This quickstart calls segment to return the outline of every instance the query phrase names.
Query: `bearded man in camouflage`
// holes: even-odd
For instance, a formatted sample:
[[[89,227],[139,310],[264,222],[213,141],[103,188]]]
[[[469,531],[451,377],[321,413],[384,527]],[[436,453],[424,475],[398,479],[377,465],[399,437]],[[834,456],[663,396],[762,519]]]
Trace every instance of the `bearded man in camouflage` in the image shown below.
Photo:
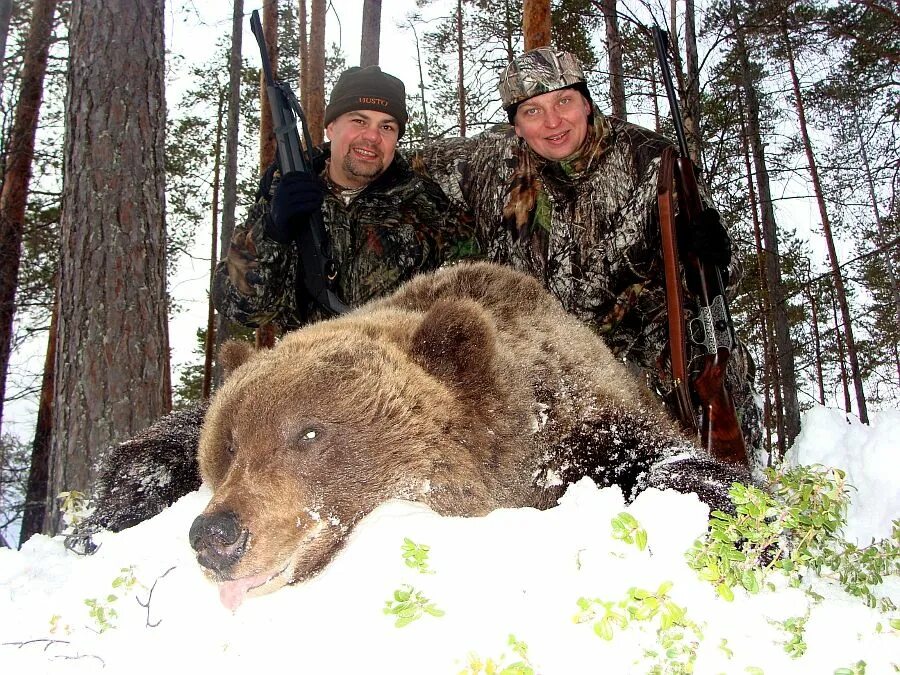
[[[214,304],[219,311],[233,321],[255,328],[274,320],[283,330],[293,328],[323,317],[322,310],[313,305],[303,287],[295,242],[299,228],[307,227],[310,214],[321,209],[329,240],[329,257],[338,264],[337,291],[342,301],[352,307],[389,293],[417,273],[432,270],[457,256],[472,239],[472,231],[435,182],[413,172],[396,148],[408,120],[403,82],[373,66],[344,70],[333,89],[324,116],[329,141],[313,155],[316,174],[292,172],[279,179],[273,165],[262,178],[257,200],[244,226],[235,229],[226,258],[218,266],[213,289]]]
[[[661,151],[672,143],[654,132],[603,114],[593,105],[580,62],[571,54],[546,47],[527,52],[510,63],[500,77],[500,94],[511,125],[499,125],[475,137],[437,141],[413,156],[413,166],[435,178],[448,195],[464,204],[475,217],[478,244],[489,259],[509,264],[542,280],[565,308],[600,333],[614,353],[645,376],[649,386],[666,401],[672,389],[667,346],[668,337],[657,203],[657,181]],[[755,368],[746,347],[740,345],[729,361],[727,385],[732,394],[749,452],[756,452],[761,446],[760,412],[751,386]],[[714,209],[707,209],[687,244],[705,261],[729,270],[729,289],[733,289],[741,273],[737,259],[732,262],[731,242]]]

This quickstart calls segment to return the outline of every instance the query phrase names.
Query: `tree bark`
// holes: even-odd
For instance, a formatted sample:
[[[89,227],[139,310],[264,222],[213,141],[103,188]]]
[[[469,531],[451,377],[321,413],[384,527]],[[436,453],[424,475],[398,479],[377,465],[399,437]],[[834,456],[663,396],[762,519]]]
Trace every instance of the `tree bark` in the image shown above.
[[[551,9],[549,0],[524,0],[523,9],[523,22],[524,44],[526,51],[540,47],[551,45]]]
[[[697,166],[701,166],[702,146],[702,137],[700,127],[700,106],[699,63],[696,36],[694,0],[685,0],[685,62],[686,78],[684,116],[684,124],[686,139],[690,156]]]
[[[265,171],[275,160],[276,149],[270,105],[268,100],[266,84],[264,74],[260,71],[260,172]],[[277,0],[265,0],[262,7],[262,16],[261,23],[268,54],[274,78],[278,76],[278,48],[277,44],[278,26]]]
[[[298,55],[300,67],[300,80],[299,84],[301,105],[305,111],[308,107],[309,89],[309,63],[308,18],[306,0],[299,0],[298,5]]]
[[[844,400],[844,408],[847,413],[852,412],[852,405],[849,386],[849,379],[846,367],[846,360],[844,354],[844,347],[842,337],[842,333],[838,316],[838,310],[837,303],[834,291],[832,286],[830,294],[832,304],[836,346],[838,354],[838,361]]]
[[[95,477],[96,459],[111,445],[135,435],[168,411],[170,400],[167,321],[164,136],[165,128],[164,0],[145,0],[139,3],[83,0],[72,3],[64,160],[65,184],[61,211],[58,348],[55,369],[50,478],[51,498],[63,490],[88,491]],[[58,506],[54,499],[50,518],[45,521],[45,531],[55,532],[58,527]]]
[[[325,41],[326,19],[326,0],[311,0],[311,14],[309,54],[309,98],[306,110],[311,140],[314,145],[320,145],[324,139],[324,122],[325,100],[324,86],[325,78]]]
[[[796,373],[786,308],[786,298],[781,276],[777,230],[759,118],[760,108],[743,33],[743,29],[732,4],[732,15],[735,45],[747,109],[747,127],[753,159],[760,206],[760,214],[766,248],[765,275],[770,293],[772,314],[771,321],[774,328],[775,347],[784,415],[784,434],[779,434],[778,445],[780,458],[799,433],[800,427],[800,412],[797,394]]]
[[[842,274],[834,242],[830,220],[825,201],[811,142],[808,131],[805,108],[795,64],[792,45],[786,24],[783,23],[781,28],[795,99],[802,139],[828,251],[831,265],[834,288],[844,324],[844,335],[853,383],[856,396],[859,418],[864,423],[868,423],[867,408],[847,297]]]
[[[7,149],[6,163],[0,199],[0,431],[2,427],[6,380],[13,336],[13,324],[27,199],[32,171],[36,132],[57,0],[35,0],[25,51],[20,92]]]
[[[466,136],[466,101],[465,78],[464,49],[463,18],[463,5],[462,0],[457,0],[456,24],[457,34],[458,80],[459,122],[460,134],[461,138]]]
[[[211,230],[210,268],[207,323],[204,350],[204,372],[202,384],[202,399],[209,399],[213,384],[213,367],[216,339],[215,312],[212,297],[212,289],[215,277],[215,272],[217,261],[219,214],[219,203],[221,170],[222,144],[227,90],[221,90],[219,99],[216,122],[216,132],[213,151],[214,157],[213,190],[211,208]]]
[[[609,87],[612,115],[626,121],[627,117],[621,35],[619,31],[617,17],[617,0],[601,0],[601,11],[604,17],[609,64]]]
[[[236,220],[237,190],[237,159],[239,143],[239,134],[241,75],[242,61],[241,56],[243,24],[243,0],[234,0],[233,7],[231,46],[229,57],[229,79],[224,178],[223,189],[222,225],[219,240],[219,257],[223,258],[227,253]],[[221,314],[217,314],[215,324],[215,350],[217,355],[222,344],[231,337],[230,321]],[[216,360],[213,371],[213,387],[217,387],[223,379],[223,370]]]
[[[379,61],[381,16],[381,0],[364,0],[363,5],[360,56],[360,66],[364,67],[372,65],[378,65]]]
[[[58,298],[56,298],[52,310],[35,431],[32,447],[31,457],[19,543],[19,548],[33,535],[43,532],[45,517],[51,506],[48,500],[50,449],[52,432],[53,392],[54,371],[56,355],[58,316]]]
[[[5,56],[12,10],[12,0],[0,0],[0,89],[5,81]]]

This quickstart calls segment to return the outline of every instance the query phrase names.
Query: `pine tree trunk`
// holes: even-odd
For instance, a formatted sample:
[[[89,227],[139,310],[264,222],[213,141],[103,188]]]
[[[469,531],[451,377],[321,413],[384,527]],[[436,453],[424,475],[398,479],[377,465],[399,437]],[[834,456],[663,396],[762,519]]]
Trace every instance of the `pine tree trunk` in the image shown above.
[[[523,7],[523,23],[524,45],[526,51],[551,44],[551,9],[549,0],[524,0]]]
[[[234,0],[233,9],[231,47],[229,54],[229,80],[224,179],[223,190],[222,224],[219,240],[220,259],[226,255],[236,221],[237,189],[237,164],[240,110],[241,69],[242,63],[241,58],[243,23],[243,0]],[[215,331],[215,351],[217,355],[221,345],[231,337],[231,326],[227,318],[220,314],[216,314]],[[213,388],[218,387],[222,380],[223,374],[220,364],[216,360],[213,371]]]
[[[52,429],[53,393],[54,370],[56,355],[58,316],[58,299],[55,299],[52,311],[41,388],[26,491],[25,504],[20,532],[19,547],[33,535],[43,532],[45,514],[50,512],[51,505],[48,501],[50,450]]]
[[[777,381],[777,366],[774,358],[772,358],[774,341],[771,334],[771,317],[770,296],[765,273],[765,258],[756,191],[754,185],[745,112],[740,91],[735,91],[741,128],[741,138],[743,158],[753,225],[760,290],[757,300],[762,324],[760,332],[762,340],[763,364],[763,383],[764,401],[763,420],[766,436],[766,451],[771,460],[772,452],[771,428],[772,424],[772,404],[770,390],[776,393],[776,426],[781,432],[779,437],[783,439],[783,420],[779,387],[775,385]]]
[[[466,96],[465,85],[464,42],[463,21],[464,17],[463,12],[462,0],[457,0],[456,26],[457,30],[458,81],[459,125],[461,138],[466,136]]]
[[[308,73],[309,81],[309,97],[306,111],[311,139],[314,145],[320,145],[324,139],[324,121],[325,99],[324,91],[325,71],[326,0],[311,0],[311,13],[309,55],[309,69]]]
[[[145,0],[139,3],[84,0],[72,4],[64,166],[65,183],[60,224],[59,314],[50,474],[51,498],[63,490],[88,491],[95,477],[96,460],[109,446],[135,435],[167,412],[170,396],[168,366],[169,343],[167,325],[164,134],[165,128],[164,0]],[[58,508],[54,499],[51,517],[45,521],[45,530],[55,532],[58,526]]]
[[[889,279],[894,305],[895,325],[898,337],[900,335],[900,282],[898,282],[897,270],[900,266],[900,261],[892,252],[892,248],[888,246],[888,236],[885,232],[876,194],[874,181],[865,142],[863,137],[858,115],[854,115],[854,124],[860,146],[860,154],[865,172],[867,185],[872,206],[876,227],[878,245],[883,249],[884,263]],[[898,368],[898,383],[900,383],[900,368]],[[894,246],[893,251],[898,250]]]
[[[212,290],[217,262],[219,219],[219,204],[222,150],[222,139],[223,133],[227,91],[223,89],[220,93],[216,122],[216,132],[214,144],[214,160],[213,187],[211,210],[211,231],[210,269],[207,323],[204,350],[204,366],[202,388],[202,399],[209,399],[213,384],[213,364],[216,344],[215,313]]]
[[[811,311],[811,325],[813,333],[814,342],[815,366],[819,396],[819,402],[823,407],[825,404],[825,395],[824,384],[823,363],[818,316],[818,309],[816,295],[812,287],[812,281],[807,274],[807,281],[805,285],[807,296]]]
[[[690,156],[694,163],[701,167],[702,141],[700,129],[700,98],[699,75],[699,62],[696,37],[694,0],[685,0],[685,40],[686,78],[684,116],[684,124],[686,139]]]
[[[360,56],[360,66],[364,67],[379,64],[381,13],[381,0],[364,0],[363,5]]]
[[[844,399],[844,408],[847,413],[852,413],[852,405],[849,386],[849,379],[846,367],[846,360],[844,354],[844,346],[842,338],[842,333],[838,316],[838,311],[836,298],[832,287],[830,294],[832,304],[836,346],[838,354],[838,358],[839,368]]]
[[[36,0],[33,7],[32,19],[27,40],[21,77],[21,85],[12,129],[6,151],[6,162],[0,201],[0,431],[2,427],[6,380],[13,336],[13,323],[24,227],[25,213],[34,153],[36,132],[57,0]]]
[[[264,74],[260,71],[260,129],[259,133],[260,145],[260,172],[264,172],[275,160],[276,147],[274,135],[271,111],[268,99]],[[278,23],[277,0],[265,0],[262,7],[261,23],[268,56],[274,77],[278,77],[278,50],[277,45]]]
[[[804,103],[796,70],[796,66],[791,42],[786,25],[782,23],[782,36],[787,53],[788,63],[799,121],[801,135],[808,163],[811,178],[832,268],[832,276],[839,306],[844,323],[844,334],[850,366],[850,371],[855,391],[859,418],[864,423],[868,423],[867,409],[852,326],[851,317],[842,274],[834,242],[829,215],[826,206],[811,142],[808,132]]]
[[[607,47],[609,62],[610,100],[612,115],[626,121],[627,117],[622,50],[622,42],[618,27],[617,12],[617,0],[601,0],[600,6],[605,22]]]
[[[308,107],[309,91],[309,63],[308,20],[306,0],[299,0],[298,5],[298,53],[300,68],[300,97],[301,105],[305,111]]]
[[[793,442],[800,430],[800,412],[797,394],[796,373],[786,308],[786,298],[781,276],[777,231],[768,173],[760,128],[759,115],[760,108],[741,26],[737,16],[733,14],[735,42],[735,47],[740,67],[740,76],[747,106],[747,127],[754,164],[764,241],[766,246],[765,275],[770,294],[772,312],[771,321],[774,331],[776,353],[784,420],[784,432],[779,434],[778,444],[780,457]]]
[[[12,0],[0,0],[0,89],[5,81],[5,58],[12,8]]]

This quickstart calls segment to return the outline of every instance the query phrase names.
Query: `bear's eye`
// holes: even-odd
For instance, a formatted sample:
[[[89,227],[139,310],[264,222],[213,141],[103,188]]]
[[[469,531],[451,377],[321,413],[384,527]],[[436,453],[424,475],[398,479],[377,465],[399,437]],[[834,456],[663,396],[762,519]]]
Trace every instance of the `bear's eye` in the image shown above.
[[[300,441],[310,441],[315,440],[318,436],[318,432],[313,428],[307,428],[302,431],[300,435]]]
[[[227,455],[232,456],[235,454],[235,447],[233,441],[228,441],[225,445],[225,450]]]

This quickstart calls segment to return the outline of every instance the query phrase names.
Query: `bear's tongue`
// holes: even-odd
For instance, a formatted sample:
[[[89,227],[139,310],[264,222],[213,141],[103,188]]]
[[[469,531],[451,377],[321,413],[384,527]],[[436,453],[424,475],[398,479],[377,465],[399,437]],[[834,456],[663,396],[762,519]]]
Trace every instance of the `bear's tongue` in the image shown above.
[[[262,585],[270,578],[266,572],[262,574],[219,583],[220,601],[226,608],[233,612],[241,605],[247,594],[252,589]]]

